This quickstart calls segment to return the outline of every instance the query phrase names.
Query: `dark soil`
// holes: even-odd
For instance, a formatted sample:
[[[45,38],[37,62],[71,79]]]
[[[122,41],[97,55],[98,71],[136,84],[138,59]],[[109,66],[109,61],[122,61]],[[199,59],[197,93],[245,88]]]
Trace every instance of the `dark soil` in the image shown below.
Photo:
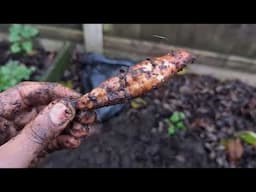
[[[1,41],[0,44],[0,66],[5,64],[6,63],[10,60],[16,60],[25,65],[29,67],[30,66],[32,66],[36,68],[35,72],[31,75],[31,79],[29,80],[36,80],[36,78],[44,74],[45,70],[48,68],[51,63],[53,59],[56,54],[55,52],[51,52],[44,50],[41,46],[37,46],[37,47],[31,55],[21,53],[15,54],[11,53],[9,50],[10,44],[6,41]]]
[[[222,82],[210,76],[201,76],[190,74],[178,75],[172,79],[169,85],[160,89],[154,91],[142,97],[147,102],[146,106],[140,109],[134,109],[130,105],[120,114],[107,122],[103,122],[101,133],[85,140],[78,149],[72,150],[62,150],[49,155],[39,167],[93,167],[97,168],[128,167],[136,168],[145,167],[237,167],[256,167],[256,149],[244,143],[242,145],[244,152],[242,156],[237,163],[231,163],[227,157],[227,152],[221,142],[222,140],[231,138],[238,132],[244,130],[256,130],[256,88],[247,85],[237,80]],[[176,111],[180,111],[185,113],[186,117],[185,122],[186,126],[186,130],[177,132],[174,136],[168,135],[168,126],[164,120],[170,116]],[[69,74],[63,77],[67,79],[78,75],[79,66],[73,67],[73,70],[69,70]],[[79,79],[77,79],[76,89],[79,90]]]

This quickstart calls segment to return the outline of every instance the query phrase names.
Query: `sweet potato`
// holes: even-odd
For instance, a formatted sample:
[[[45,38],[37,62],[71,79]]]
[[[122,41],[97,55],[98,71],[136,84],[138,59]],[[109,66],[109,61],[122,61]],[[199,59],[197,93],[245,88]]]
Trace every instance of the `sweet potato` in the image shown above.
[[[141,95],[149,91],[162,85],[166,82],[175,74],[183,68],[187,64],[194,61],[194,57],[188,52],[184,50],[180,50],[178,51],[169,53],[163,56],[145,60],[131,67],[127,70],[121,70],[119,76],[115,76],[100,84],[99,86],[83,96],[77,102],[76,107],[81,110],[87,110],[94,109],[109,105],[112,105],[124,102],[125,100],[133,98]]]

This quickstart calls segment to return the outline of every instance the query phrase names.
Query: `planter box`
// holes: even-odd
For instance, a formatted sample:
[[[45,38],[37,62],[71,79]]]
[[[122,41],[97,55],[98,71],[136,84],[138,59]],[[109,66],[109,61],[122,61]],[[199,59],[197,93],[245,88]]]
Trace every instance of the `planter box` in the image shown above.
[[[71,59],[73,50],[75,46],[72,43],[68,42],[64,42],[61,48],[59,49],[57,54],[53,62],[49,68],[48,68],[43,76],[38,79],[38,80],[43,81],[54,82],[59,81],[63,74],[65,70],[71,63]]]

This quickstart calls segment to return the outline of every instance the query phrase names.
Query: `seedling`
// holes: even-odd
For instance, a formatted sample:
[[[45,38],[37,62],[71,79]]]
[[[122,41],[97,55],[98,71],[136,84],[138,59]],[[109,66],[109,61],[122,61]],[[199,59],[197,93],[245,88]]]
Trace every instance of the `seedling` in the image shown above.
[[[168,129],[168,134],[172,136],[173,135],[178,131],[181,130],[185,130],[186,128],[184,123],[185,115],[183,112],[175,112],[165,121],[167,122],[169,126]]]
[[[30,76],[35,69],[34,67],[27,67],[17,61],[14,61],[10,60],[9,62],[4,65],[0,67],[0,91],[3,91],[17,84],[23,80],[28,80]]]
[[[230,139],[225,139],[221,140],[220,144],[221,144],[225,147],[227,147],[227,143],[228,143],[233,140],[238,139],[239,139],[245,143],[254,147],[256,147],[256,133],[252,131],[242,131],[237,133]]]
[[[256,146],[256,133],[252,131],[241,131],[243,132],[239,132],[237,135],[241,140],[250,145]]]
[[[32,52],[33,50],[33,41],[35,37],[39,34],[39,32],[36,28],[29,25],[16,24],[12,24],[9,30],[9,40],[11,44],[10,51],[13,53],[17,53],[24,52],[28,54]]]

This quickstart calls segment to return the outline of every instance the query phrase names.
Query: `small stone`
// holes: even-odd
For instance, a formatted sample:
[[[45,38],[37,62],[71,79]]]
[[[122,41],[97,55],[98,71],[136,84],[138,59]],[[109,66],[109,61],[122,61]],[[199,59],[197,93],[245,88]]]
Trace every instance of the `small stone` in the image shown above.
[[[179,90],[181,92],[179,93],[188,94],[192,92],[192,89],[188,86],[184,86],[186,85],[182,86],[181,86]]]
[[[152,133],[156,133],[157,132],[157,128],[152,128],[151,131]]]
[[[212,145],[210,143],[206,143],[204,144],[205,148],[210,149],[212,148]]]
[[[177,161],[178,160],[180,162],[184,163],[185,161],[185,157],[182,155],[178,155],[175,157]]]
[[[224,164],[224,160],[222,158],[218,157],[216,160],[217,164],[221,166],[225,165]]]
[[[141,141],[145,142],[149,141],[149,137],[148,137],[144,135],[140,136]]]
[[[226,129],[226,133],[230,135],[232,135],[234,132],[234,130],[227,128]]]
[[[162,103],[157,99],[155,99],[153,100],[154,104],[158,105]]]
[[[97,153],[98,151],[99,153],[99,148],[98,147],[94,147],[93,150],[93,152]]]
[[[215,131],[214,126],[207,126],[206,129],[208,132],[213,133]]]
[[[158,132],[161,133],[164,129],[164,122],[160,121],[158,127]]]
[[[160,145],[156,144],[152,146],[151,146],[146,149],[146,153],[151,154],[149,155],[154,155],[158,152],[159,148],[159,146]]]
[[[163,103],[162,105],[164,109],[169,110],[170,110],[170,105],[166,103]]]
[[[211,133],[207,133],[207,137],[212,141],[217,141],[217,136],[216,135]]]
[[[215,159],[216,155],[215,152],[211,152],[209,156],[210,159]]]
[[[218,145],[216,149],[216,150],[221,151],[225,150],[225,146],[223,145]]]

